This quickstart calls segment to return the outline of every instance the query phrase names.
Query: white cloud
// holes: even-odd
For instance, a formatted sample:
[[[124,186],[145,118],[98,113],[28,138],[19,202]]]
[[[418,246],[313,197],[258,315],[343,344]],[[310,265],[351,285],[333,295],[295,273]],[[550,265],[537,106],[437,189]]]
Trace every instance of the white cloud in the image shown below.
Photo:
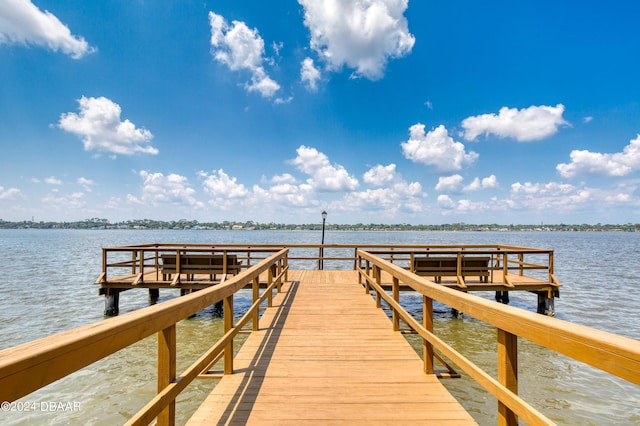
[[[363,179],[364,182],[370,185],[378,187],[386,185],[394,181],[397,177],[395,164],[390,164],[386,166],[378,165],[373,167],[364,174]]]
[[[253,202],[263,207],[276,205],[292,207],[307,207],[317,205],[317,201],[313,198],[314,192],[312,187],[307,184],[295,185],[291,183],[282,182],[265,189],[257,185],[253,186]]]
[[[203,182],[204,191],[213,197],[213,200],[218,200],[237,199],[246,197],[249,192],[243,184],[238,184],[235,177],[231,178],[225,173],[223,169],[220,169],[205,177],[207,178]]]
[[[472,183],[464,187],[463,190],[468,192],[473,191],[484,189],[490,189],[497,188],[498,184],[497,179],[495,175],[491,175],[491,176],[481,179],[477,177],[472,181]]]
[[[152,154],[157,154],[158,150],[149,144],[153,136],[150,131],[143,128],[138,128],[128,119],[121,121],[121,109],[118,104],[104,97],[83,97],[78,100],[80,108],[80,113],[62,113],[58,125],[62,129],[81,137],[86,151],[95,150],[124,155],[132,155],[137,153]]]
[[[583,123],[588,123],[592,121],[593,119],[593,117],[591,116],[587,116],[583,118]]]
[[[93,180],[82,177],[81,177],[77,179],[76,183],[82,186],[85,190],[85,191],[89,192],[93,191],[91,187],[96,184]]]
[[[524,184],[517,182],[511,185],[511,199],[514,205],[524,208],[530,208],[536,210],[541,210],[557,208],[572,208],[579,204],[589,203],[594,201],[592,190],[586,188],[573,186],[573,185],[554,182],[544,183],[537,183],[525,182]]]
[[[321,78],[321,74],[319,70],[315,67],[313,59],[306,57],[301,64],[300,79],[307,87],[311,92],[316,92],[318,88],[317,85],[318,80]]]
[[[435,188],[438,191],[451,193],[470,192],[485,189],[497,188],[498,186],[497,178],[493,175],[481,179],[477,177],[468,185],[464,186],[463,185],[464,178],[458,174],[448,176],[440,177]]]
[[[62,183],[62,181],[61,180],[56,178],[53,176],[52,176],[44,179],[44,182],[51,185],[61,185]]]
[[[533,106],[522,109],[502,107],[498,114],[484,114],[467,118],[461,123],[464,130],[463,135],[466,140],[472,141],[482,134],[488,135],[493,134],[502,138],[510,137],[520,141],[530,141],[543,139],[556,133],[559,126],[569,124],[563,119],[564,105],[560,104],[554,107],[548,106]]]
[[[61,22],[55,15],[48,11],[43,12],[29,0],[2,0],[0,4],[0,44],[16,43],[25,45],[30,44],[45,47],[55,51],[59,50],[75,59],[79,58],[96,50],[87,43],[84,38],[72,35],[68,27]]]
[[[442,125],[432,130],[425,134],[425,126],[422,124],[416,124],[410,127],[410,140],[401,144],[405,158],[428,165],[433,166],[440,172],[447,172],[459,170],[465,166],[471,164],[477,159],[479,155],[472,151],[467,153],[463,144],[454,140],[450,137],[446,128]]]
[[[620,153],[599,153],[586,150],[575,150],[570,153],[571,162],[558,164],[556,168],[562,177],[571,178],[579,175],[596,174],[614,177],[624,176],[640,168],[640,134],[634,139],[630,140],[630,142]]]
[[[182,206],[198,208],[203,207],[202,203],[196,200],[195,195],[195,190],[191,188],[186,177],[176,174],[151,173],[143,170],[138,173],[143,180],[140,199],[128,193],[127,198],[129,202],[156,206],[164,204],[170,204]]]
[[[57,191],[53,191],[52,193],[47,195],[41,200],[43,205],[47,206],[47,208],[62,209],[67,210],[78,209],[82,208],[86,205],[86,201],[84,198],[84,193],[80,192],[73,193],[69,195],[65,195],[57,196]]]
[[[377,165],[368,170],[364,175],[363,180],[366,184],[375,187],[361,191],[356,191],[345,194],[342,200],[331,205],[331,210],[350,211],[363,211],[378,212],[388,217],[393,217],[400,212],[413,213],[420,212],[423,208],[422,199],[425,195],[422,191],[421,183],[415,182],[409,183],[402,179],[401,175],[397,173],[395,164],[390,164],[386,166]]]
[[[444,192],[455,193],[460,191],[462,187],[462,183],[464,179],[461,175],[455,173],[455,175],[439,177],[438,183],[436,184],[435,189],[438,191]]]
[[[355,75],[375,80],[383,76],[388,59],[405,56],[411,52],[415,39],[413,35],[409,33],[407,20],[403,15],[408,5],[408,0],[363,0],[359,1],[343,0],[298,0],[304,9],[304,22],[311,34],[311,46],[326,63],[330,70],[339,71],[344,65],[355,70]]]
[[[354,190],[360,185],[357,179],[349,175],[345,168],[338,164],[332,165],[326,155],[318,151],[314,148],[307,147],[302,145],[297,150],[297,157],[289,162],[297,168],[297,169],[311,176],[307,182],[316,189],[320,191],[333,192],[350,190]]]
[[[451,210],[455,209],[456,205],[456,203],[447,195],[442,194],[437,197],[437,203],[440,208],[447,210]]]
[[[211,40],[212,54],[216,60],[228,66],[233,71],[248,70],[251,74],[251,81],[245,84],[245,88],[250,92],[257,91],[264,97],[272,97],[280,88],[279,84],[269,77],[263,68],[264,56],[264,41],[256,29],[251,29],[243,22],[234,20],[230,26],[223,16],[209,12],[209,19],[211,31]]]
[[[402,211],[407,212],[414,213],[422,211],[423,207],[420,198],[422,193],[420,184],[416,182],[410,184],[404,183],[399,183],[389,187],[369,189],[362,191],[356,191],[345,194],[344,198],[338,202],[332,203],[331,210],[350,211],[360,212],[361,211],[377,211],[381,212],[386,216],[393,217]]]
[[[284,173],[281,175],[276,175],[271,178],[271,182],[277,184],[285,184],[283,183],[295,184],[296,180],[294,176],[288,173]]]
[[[6,189],[2,186],[0,186],[0,200],[10,200],[15,199],[21,195],[21,191],[19,189],[15,188],[8,188]]]

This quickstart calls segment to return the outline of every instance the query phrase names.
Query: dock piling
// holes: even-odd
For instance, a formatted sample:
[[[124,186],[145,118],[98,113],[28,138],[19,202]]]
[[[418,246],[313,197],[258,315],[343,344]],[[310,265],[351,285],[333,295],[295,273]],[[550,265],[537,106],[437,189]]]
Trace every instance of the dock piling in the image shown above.
[[[105,307],[104,316],[117,316],[119,312],[119,297],[120,289],[108,288],[105,292]]]

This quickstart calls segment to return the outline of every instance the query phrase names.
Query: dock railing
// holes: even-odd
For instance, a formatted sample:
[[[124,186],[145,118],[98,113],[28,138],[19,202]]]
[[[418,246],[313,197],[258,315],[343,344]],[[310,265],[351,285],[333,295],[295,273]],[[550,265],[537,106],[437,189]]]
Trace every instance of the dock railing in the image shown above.
[[[526,273],[537,273],[552,282],[558,282],[554,275],[553,250],[503,245],[435,245],[425,244],[403,245],[343,244],[286,244],[290,251],[288,259],[293,269],[317,269],[319,264],[323,264],[325,269],[357,269],[357,250],[366,250],[390,262],[410,269],[413,257],[449,255],[460,258],[467,256],[483,255],[491,258],[490,267],[491,271],[500,270],[504,272],[501,276],[506,277],[508,272],[522,276]],[[161,269],[161,256],[171,255],[177,257],[192,254],[204,254],[228,256],[235,255],[244,269],[282,249],[285,245],[279,244],[197,244],[153,243],[147,244],[113,247],[102,248],[102,272],[96,283],[108,282],[110,277],[127,273],[136,276],[139,283],[143,282],[146,272],[154,271],[158,274]]]
[[[633,383],[640,385],[640,343],[635,340],[500,304],[437,284],[423,277],[418,276],[397,265],[364,250],[358,250],[358,272],[367,292],[374,291],[378,308],[382,306],[382,299],[391,308],[394,330],[400,330],[400,320],[420,335],[423,341],[424,371],[428,374],[434,374],[434,358],[441,359],[446,368],[450,368],[435,349],[466,373],[470,377],[490,392],[498,401],[498,425],[518,425],[518,417],[531,425],[553,424],[554,423],[518,396],[518,338],[523,338],[535,343]],[[434,334],[433,325],[433,301],[438,301],[497,328],[497,379],[491,376]],[[401,283],[409,286],[423,296],[423,320],[421,324],[400,305],[398,288]],[[382,271],[391,276],[392,284],[391,295],[382,287]],[[527,266],[521,261],[517,262],[523,267]]]
[[[279,291],[288,271],[288,249],[282,249],[221,284],[169,301],[120,316],[0,351],[0,401],[12,402],[28,394],[154,334],[158,335],[157,370],[158,394],[126,423],[130,425],[147,425],[157,418],[157,425],[169,425],[175,423],[175,402],[178,395],[195,379],[223,358],[224,374],[233,373],[233,340],[251,320],[253,330],[259,330],[259,308],[265,301],[271,307],[274,288]],[[224,336],[217,342],[180,375],[176,375],[176,323],[219,301],[224,302]],[[249,283],[253,290],[253,304],[241,318],[234,321],[233,296],[239,290],[245,288]],[[259,289],[259,279],[266,274],[267,287],[260,296]]]

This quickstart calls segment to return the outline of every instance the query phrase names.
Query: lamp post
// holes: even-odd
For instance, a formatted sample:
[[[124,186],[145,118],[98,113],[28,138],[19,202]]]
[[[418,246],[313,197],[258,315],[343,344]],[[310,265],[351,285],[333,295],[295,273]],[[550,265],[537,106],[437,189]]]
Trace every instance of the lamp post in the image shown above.
[[[325,225],[327,215],[327,213],[324,209],[321,214],[322,218],[322,234],[320,251],[319,268],[321,271],[323,268],[324,245]]]

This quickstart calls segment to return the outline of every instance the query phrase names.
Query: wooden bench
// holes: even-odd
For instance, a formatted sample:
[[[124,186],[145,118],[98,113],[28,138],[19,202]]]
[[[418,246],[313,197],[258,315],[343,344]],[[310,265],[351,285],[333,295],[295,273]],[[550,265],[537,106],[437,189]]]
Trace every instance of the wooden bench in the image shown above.
[[[411,268],[412,272],[422,276],[430,276],[434,277],[436,282],[440,283],[443,276],[447,276],[458,277],[458,261],[457,257],[435,257],[414,257]],[[489,268],[490,257],[468,256],[464,256],[461,260],[461,275],[463,278],[471,276],[475,277],[479,277],[482,282],[487,283],[490,275]]]
[[[209,275],[210,280],[214,280],[217,274],[223,274],[223,279],[228,275],[234,275],[239,273],[241,269],[241,261],[238,260],[236,255],[218,255],[196,254],[179,254],[180,262],[178,275],[177,259],[177,255],[167,255],[165,254],[161,256],[161,263],[160,267],[163,276],[163,280],[170,280],[172,275],[177,274],[173,281],[177,282],[179,275],[185,274],[187,278],[193,280],[195,275]]]

